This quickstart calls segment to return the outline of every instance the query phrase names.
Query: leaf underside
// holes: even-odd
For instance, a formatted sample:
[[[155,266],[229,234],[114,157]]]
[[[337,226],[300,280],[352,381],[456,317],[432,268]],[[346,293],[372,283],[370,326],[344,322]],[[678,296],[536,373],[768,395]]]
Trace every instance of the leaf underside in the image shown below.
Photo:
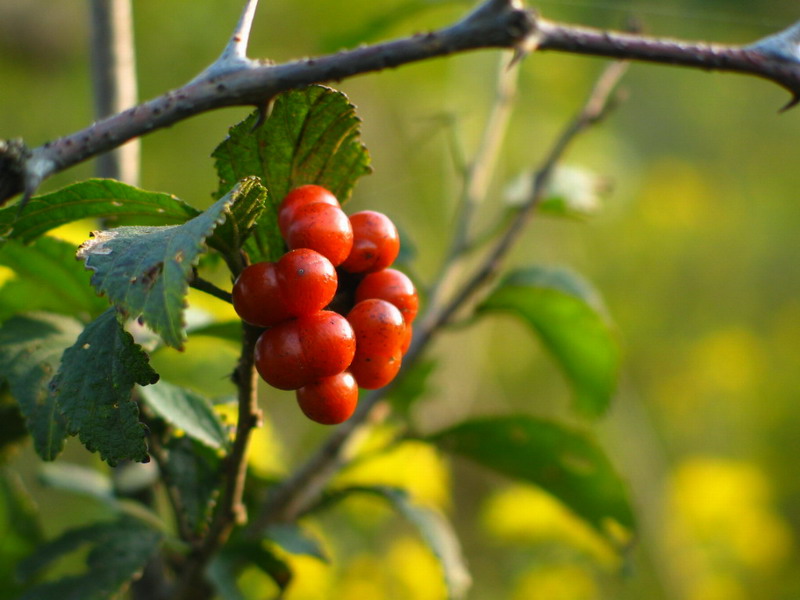
[[[96,232],[95,237],[82,245],[77,254],[93,272],[91,282],[98,292],[106,295],[113,304],[131,318],[138,317],[160,335],[166,344],[179,349],[183,347],[185,298],[193,269],[205,247],[205,241],[230,212],[232,203],[264,194],[263,189],[255,178],[251,178],[242,182],[203,213],[182,225],[157,227],[121,227],[108,231]]]

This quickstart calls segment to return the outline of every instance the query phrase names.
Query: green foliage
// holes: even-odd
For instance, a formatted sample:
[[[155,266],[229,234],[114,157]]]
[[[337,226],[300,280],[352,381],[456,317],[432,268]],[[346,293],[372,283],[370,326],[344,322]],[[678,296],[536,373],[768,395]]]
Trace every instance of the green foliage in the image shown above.
[[[0,545],[0,600],[16,600],[22,592],[23,588],[14,573],[15,567],[19,560],[30,554],[38,544],[44,541],[36,508],[17,475],[6,468],[0,468],[0,529],[3,533]]]
[[[78,261],[74,260],[75,247],[68,243],[54,238],[43,237],[28,246],[16,241],[9,241],[0,248],[0,264],[13,270],[16,275],[0,287],[0,321],[17,313],[41,310],[84,318],[97,315],[107,308],[107,302],[96,295],[89,285],[89,274]]]
[[[0,326],[0,376],[8,382],[10,391],[19,404],[38,454],[45,460],[53,460],[61,451],[66,433],[66,422],[60,411],[55,397],[50,394],[48,385],[57,368],[62,354],[77,339],[82,325],[70,318],[44,313],[33,313],[13,317]]]
[[[449,598],[456,599],[464,597],[471,584],[471,577],[462,554],[460,543],[449,521],[439,512],[432,508],[413,503],[406,490],[400,488],[384,486],[357,486],[336,490],[328,501],[339,500],[353,494],[369,494],[385,500],[401,515],[416,528],[425,543],[439,561]]]
[[[99,451],[102,458],[113,464],[126,459],[138,461],[148,461],[144,427],[139,421],[138,405],[130,398],[134,384],[147,385],[157,382],[159,376],[149,365],[147,356],[118,322],[116,311],[112,308],[92,322],[80,335],[74,345],[65,351],[60,367],[51,385],[53,395],[66,419],[69,433],[78,435],[89,451]]]
[[[524,416],[508,416],[467,421],[435,434],[427,438],[445,450],[471,459],[498,472],[539,486],[560,500],[573,511],[592,525],[602,534],[610,537],[609,521],[613,521],[632,531],[635,525],[626,487],[601,449],[586,435],[555,423]]]
[[[230,130],[228,138],[217,147],[213,154],[220,183],[217,196],[221,196],[236,182],[245,177],[255,175],[260,177],[268,192],[268,209],[263,213],[247,250],[253,262],[260,260],[277,260],[283,252],[284,245],[277,227],[277,206],[288,191],[300,185],[313,183],[325,186],[343,203],[347,201],[357,179],[370,172],[368,153],[360,141],[359,120],[344,94],[322,86],[310,86],[304,89],[285,92],[276,98],[270,116],[258,127],[259,113],[254,113]]]
[[[221,458],[218,453],[208,447],[188,437],[173,438],[166,444],[167,460],[163,466],[168,484],[175,487],[182,502],[181,517],[186,519],[188,527],[195,533],[202,531],[206,526],[219,491],[221,479]]]
[[[220,223],[230,214],[231,206],[239,201],[250,202],[264,192],[256,179],[248,179],[239,184],[202,214],[180,226],[146,227],[134,226],[99,232],[79,250],[78,256],[85,261],[86,267],[93,270],[92,285],[128,316],[138,317],[160,335],[166,344],[182,349],[184,336],[183,310],[193,267],[204,250],[204,243]]]
[[[283,550],[291,554],[311,556],[325,562],[329,560],[319,541],[298,525],[293,523],[279,523],[270,525],[264,533],[264,537],[277,545]]]
[[[90,550],[86,560],[87,570],[84,574],[68,576],[56,581],[39,584],[28,590],[21,600],[108,600],[123,590],[131,579],[135,577],[159,548],[162,537],[159,532],[134,519],[123,518],[112,522],[92,524],[86,527],[70,530],[54,540],[39,547],[33,555],[21,563],[19,572],[22,579],[29,579],[53,562],[85,545],[90,545]]]
[[[140,393],[143,400],[158,416],[193,439],[213,449],[227,449],[229,445],[228,433],[214,409],[211,402],[206,398],[196,393],[162,381],[156,385],[141,388]]]
[[[16,447],[17,443],[26,438],[28,434],[24,419],[22,415],[18,404],[4,389],[0,389],[0,423],[3,423],[0,427],[0,464],[6,459],[6,453],[10,453]]]
[[[508,273],[479,308],[480,312],[509,312],[519,317],[537,333],[545,346],[565,373],[575,392],[575,406],[581,413],[597,417],[606,410],[616,387],[620,358],[619,346],[598,295],[589,285],[576,275],[566,270],[543,267],[534,267]]]
[[[162,222],[182,222],[198,215],[199,211],[170,194],[150,192],[113,180],[105,179],[92,179],[73,184],[52,193],[33,197],[21,212],[16,205],[0,210],[0,244],[7,239],[16,239],[28,244],[48,231],[61,225],[85,218],[142,217],[153,217]]]
[[[247,540],[237,540],[230,544],[215,558],[209,569],[209,575],[217,590],[225,600],[243,600],[244,596],[239,592],[236,582],[236,576],[242,564],[251,564],[259,569],[271,578],[282,592],[286,590],[292,581],[294,575],[288,563],[259,541]]]

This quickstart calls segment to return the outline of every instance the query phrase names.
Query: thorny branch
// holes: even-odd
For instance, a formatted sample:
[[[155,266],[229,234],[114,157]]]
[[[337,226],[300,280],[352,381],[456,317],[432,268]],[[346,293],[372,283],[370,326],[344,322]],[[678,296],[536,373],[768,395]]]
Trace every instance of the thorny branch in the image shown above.
[[[32,149],[17,140],[0,141],[0,205],[23,191],[28,198],[45,179],[78,163],[113,149],[127,141],[203,112],[227,106],[246,105],[264,106],[279,92],[315,83],[324,83],[431,58],[483,48],[512,48],[521,56],[531,51],[549,50],[673,64],[696,68],[749,74],[771,80],[791,92],[794,98],[786,108],[800,101],[800,23],[782,32],[746,46],[734,46],[660,39],[639,35],[598,30],[548,21],[522,5],[521,0],[486,0],[460,21],[444,29],[329,55],[273,65],[267,61],[248,59],[245,52],[257,0],[248,0],[244,13],[229,44],[215,63],[183,87],[98,122],[82,130]]]
[[[575,138],[588,128],[603,119],[613,104],[613,93],[627,66],[625,62],[614,62],[603,72],[583,107],[554,144],[534,177],[532,190],[526,203],[522,206],[505,232],[453,295],[445,302],[430,305],[415,329],[413,341],[403,361],[405,372],[421,356],[435,333],[448,323],[457,311],[463,307],[493,276],[513,245],[518,239],[545,193],[556,167]],[[291,521],[297,518],[313,504],[333,476],[346,462],[346,449],[355,432],[371,418],[375,407],[391,388],[387,387],[372,392],[360,401],[357,412],[334,431],[322,446],[299,468],[273,491],[259,515],[250,525],[251,534],[256,535],[271,523]],[[451,257],[447,263],[452,266],[458,264]]]

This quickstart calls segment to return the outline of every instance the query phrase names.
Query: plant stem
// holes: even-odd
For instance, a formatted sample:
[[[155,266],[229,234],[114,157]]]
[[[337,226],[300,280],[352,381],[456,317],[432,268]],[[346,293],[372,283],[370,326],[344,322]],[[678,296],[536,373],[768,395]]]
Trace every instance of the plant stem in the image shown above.
[[[261,413],[257,404],[257,383],[258,379],[254,364],[254,348],[262,329],[243,323],[243,337],[241,354],[234,375],[234,381],[238,389],[238,416],[236,433],[231,451],[224,461],[224,487],[206,536],[188,559],[179,582],[175,598],[183,600],[203,600],[208,587],[205,583],[204,574],[208,563],[227,540],[234,527],[246,521],[246,511],[242,502],[247,464],[247,450],[252,430],[261,423]]]
[[[220,288],[214,284],[200,277],[195,274],[189,282],[190,287],[202,291],[227,303],[232,303],[232,294]]]

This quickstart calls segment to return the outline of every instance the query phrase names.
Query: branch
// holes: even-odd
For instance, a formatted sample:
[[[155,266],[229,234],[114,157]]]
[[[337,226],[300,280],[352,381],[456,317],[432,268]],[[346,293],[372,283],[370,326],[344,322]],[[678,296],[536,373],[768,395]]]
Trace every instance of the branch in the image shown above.
[[[558,23],[538,18],[534,50],[552,50],[612,58],[644,61],[719,71],[754,75],[774,82],[792,93],[792,100],[781,110],[786,110],[800,102],[800,22],[781,32],[746,46],[723,45],[700,42],[658,38],[628,33],[607,31]]]
[[[14,153],[6,153],[0,142],[0,204],[22,191],[28,198],[45,179],[76,164],[120,145],[128,140],[171,125],[195,115],[218,108],[243,105],[263,106],[279,92],[312,84],[334,81],[430,58],[482,48],[514,48],[535,30],[534,15],[520,6],[517,0],[487,0],[481,6],[454,25],[437,31],[320,57],[299,60],[278,65],[243,58],[243,49],[246,36],[242,36],[250,21],[244,17],[229,45],[217,61],[185,86],[94,124],[82,130],[30,150],[16,148]],[[254,8],[255,2],[250,0],[245,12]]]
[[[531,195],[507,230],[473,273],[447,303],[429,307],[426,315],[415,329],[414,339],[403,361],[402,375],[422,354],[433,337],[495,272],[521,234],[531,215],[543,197],[554,170],[572,141],[582,132],[603,118],[611,105],[613,90],[626,69],[626,64],[617,62],[609,66],[600,77],[584,106],[555,143],[535,176]],[[300,516],[318,497],[330,480],[345,463],[347,446],[354,435],[374,414],[374,408],[392,388],[394,382],[387,387],[371,392],[360,400],[356,413],[336,429],[317,451],[286,480],[273,490],[259,515],[248,527],[248,534],[255,537],[271,523],[292,521]],[[449,258],[451,266],[458,263]]]
[[[547,21],[523,7],[520,0],[486,0],[462,20],[449,27],[428,33],[315,58],[304,59],[276,65],[247,58],[244,54],[257,0],[248,0],[244,13],[230,42],[217,61],[186,85],[79,131],[31,150],[20,143],[0,141],[0,205],[21,191],[29,198],[45,179],[78,163],[119,146],[128,140],[171,125],[200,113],[228,106],[249,105],[263,107],[279,92],[316,83],[330,82],[436,57],[485,48],[515,48],[518,57],[534,50],[553,50],[607,57],[673,64],[697,68],[749,74],[770,80],[787,89],[794,96],[784,110],[800,102],[800,23],[784,31],[747,46],[735,46],[653,38],[645,36],[599,30]]]

